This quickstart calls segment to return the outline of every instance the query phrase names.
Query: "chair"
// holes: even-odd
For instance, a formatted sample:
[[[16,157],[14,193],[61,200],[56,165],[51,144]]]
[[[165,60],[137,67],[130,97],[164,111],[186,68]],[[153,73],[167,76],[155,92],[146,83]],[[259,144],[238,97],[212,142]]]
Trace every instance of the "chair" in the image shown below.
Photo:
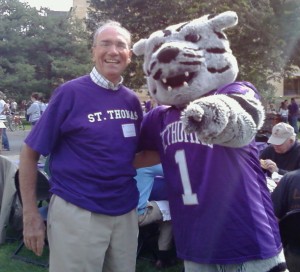
[[[45,171],[39,170],[38,169],[37,178],[37,185],[36,189],[37,195],[37,205],[39,209],[39,211],[46,225],[47,219],[48,207],[48,203],[50,199],[50,195],[49,188],[50,190],[49,178]],[[18,259],[28,263],[30,263],[41,266],[46,267],[48,267],[48,262],[43,262],[32,258],[26,257],[19,255],[25,244],[24,243],[23,238],[22,241],[12,255],[12,258]],[[19,175],[19,171],[18,169],[15,175],[15,185],[20,202],[22,203],[21,192],[20,194]],[[47,205],[44,205],[46,201]]]
[[[279,228],[285,255],[288,268],[290,272],[299,272],[300,270],[300,213],[300,209],[296,209],[287,213],[279,222]]]
[[[0,155],[0,170],[1,168],[0,175],[0,244],[4,244],[6,241],[6,236],[7,228],[9,224],[9,220],[11,213],[13,210],[16,197],[16,191],[14,181],[14,177],[17,170],[16,164],[14,163],[5,156]]]

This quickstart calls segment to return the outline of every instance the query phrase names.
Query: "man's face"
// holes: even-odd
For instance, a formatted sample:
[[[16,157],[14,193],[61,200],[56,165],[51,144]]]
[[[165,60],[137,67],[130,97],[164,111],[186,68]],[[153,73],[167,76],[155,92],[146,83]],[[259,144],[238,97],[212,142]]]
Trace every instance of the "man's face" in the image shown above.
[[[98,35],[95,42],[93,49],[93,59],[95,63],[95,66],[98,72],[107,79],[115,84],[119,82],[121,75],[127,66],[130,62],[131,52],[128,43],[128,38],[124,32],[120,29],[116,27],[108,26],[101,31]]]
[[[273,145],[275,152],[281,154],[285,153],[291,148],[293,144],[293,140],[291,139],[287,139],[283,144],[279,145]]]

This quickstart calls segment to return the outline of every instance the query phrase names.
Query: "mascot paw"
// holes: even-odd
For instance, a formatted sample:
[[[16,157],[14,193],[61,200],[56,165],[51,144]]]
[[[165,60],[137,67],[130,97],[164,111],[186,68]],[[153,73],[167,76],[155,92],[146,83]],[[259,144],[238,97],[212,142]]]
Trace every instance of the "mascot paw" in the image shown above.
[[[203,121],[204,111],[202,107],[198,104],[193,103],[195,104],[190,104],[189,107],[182,112],[181,120],[182,120],[184,127],[184,128],[187,133],[191,133],[199,130],[201,127]]]

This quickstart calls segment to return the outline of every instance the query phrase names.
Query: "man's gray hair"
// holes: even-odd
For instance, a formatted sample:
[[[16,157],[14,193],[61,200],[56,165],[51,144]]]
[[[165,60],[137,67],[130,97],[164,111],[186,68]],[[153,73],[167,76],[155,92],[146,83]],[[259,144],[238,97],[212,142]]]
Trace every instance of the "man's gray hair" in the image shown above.
[[[107,20],[107,21],[100,22],[97,28],[94,33],[93,40],[93,46],[95,46],[97,41],[97,37],[100,32],[107,27],[114,27],[119,29],[123,31],[121,32],[124,32],[124,35],[128,43],[129,48],[131,45],[131,33],[125,28],[119,22],[111,20]]]

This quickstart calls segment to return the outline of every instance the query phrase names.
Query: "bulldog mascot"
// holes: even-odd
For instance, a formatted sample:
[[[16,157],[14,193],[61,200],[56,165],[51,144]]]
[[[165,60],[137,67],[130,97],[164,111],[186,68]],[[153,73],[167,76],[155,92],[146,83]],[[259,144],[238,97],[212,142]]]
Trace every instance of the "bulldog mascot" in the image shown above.
[[[171,26],[153,33],[146,39],[141,40],[134,44],[133,51],[137,56],[144,55],[143,69],[146,76],[150,94],[160,105],[146,114],[142,125],[141,138],[141,149],[158,151],[167,181],[174,236],[178,257],[184,260],[185,272],[198,271],[215,271],[274,272],[287,271],[279,233],[277,220],[274,215],[266,180],[258,158],[258,153],[254,138],[258,130],[263,125],[264,112],[258,91],[250,82],[235,82],[238,72],[238,64],[232,52],[224,30],[237,24],[238,18],[236,12],[229,11],[213,16],[209,15],[187,22]]]

